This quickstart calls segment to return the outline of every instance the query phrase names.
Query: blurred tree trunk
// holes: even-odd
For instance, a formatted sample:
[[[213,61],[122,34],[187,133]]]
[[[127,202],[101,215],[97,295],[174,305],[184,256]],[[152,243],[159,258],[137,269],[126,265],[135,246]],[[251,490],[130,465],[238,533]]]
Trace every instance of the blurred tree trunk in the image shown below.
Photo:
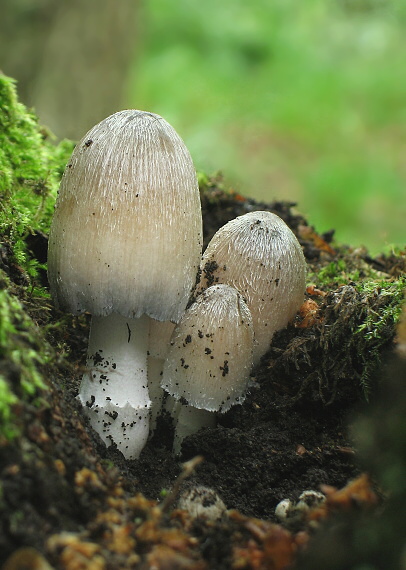
[[[0,0],[0,68],[5,74],[19,80],[18,90],[20,99],[26,104],[32,105],[32,89],[34,80],[37,75],[42,59],[47,36],[55,16],[57,6],[54,0],[38,0],[34,3],[29,0]]]
[[[30,0],[0,0],[1,6],[0,31],[0,66],[5,73],[18,79],[21,98],[27,104],[35,107],[41,121],[60,137],[79,138],[93,125],[110,114],[128,105],[126,98],[139,43],[138,20],[139,0],[38,0],[33,8]]]

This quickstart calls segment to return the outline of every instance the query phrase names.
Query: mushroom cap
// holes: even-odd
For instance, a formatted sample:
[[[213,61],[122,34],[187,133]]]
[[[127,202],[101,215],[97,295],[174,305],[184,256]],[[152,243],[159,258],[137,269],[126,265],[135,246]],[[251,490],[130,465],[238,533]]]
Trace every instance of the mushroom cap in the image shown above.
[[[172,334],[169,351],[165,362],[161,386],[177,399],[185,399],[189,405],[205,410],[225,412],[232,406],[244,400],[252,365],[253,331],[251,315],[241,295],[233,288],[227,285],[215,285],[204,291],[186,311]]]
[[[62,178],[49,237],[48,268],[51,291],[57,304],[61,309],[77,313],[88,311],[95,315],[102,316],[115,312],[134,319],[144,313],[158,320],[179,320],[187,302],[195,277],[201,254],[202,228],[201,210],[197,178],[191,157],[184,143],[172,127],[160,115],[136,110],[125,110],[114,114],[93,127],[76,146]]]
[[[203,255],[200,267],[201,271],[200,281],[196,289],[197,294],[214,283],[226,283],[237,289],[245,300],[252,315],[255,336],[254,355],[254,365],[268,349],[274,332],[285,327],[297,312],[304,299],[306,272],[306,264],[302,249],[295,235],[281,218],[271,212],[263,211],[254,211],[238,217],[225,224],[213,237]]]

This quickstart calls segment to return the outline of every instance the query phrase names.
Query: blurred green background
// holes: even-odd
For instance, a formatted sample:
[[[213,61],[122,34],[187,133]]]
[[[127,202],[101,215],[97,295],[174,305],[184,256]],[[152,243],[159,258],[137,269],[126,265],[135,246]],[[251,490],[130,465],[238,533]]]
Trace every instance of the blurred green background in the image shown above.
[[[33,5],[27,0],[1,0],[8,5],[8,20],[3,24],[0,66],[4,72],[21,80],[23,101],[36,107],[42,120],[59,136],[81,137],[95,122],[125,106],[153,111],[165,117],[183,137],[191,152],[197,168],[210,174],[221,169],[228,184],[243,194],[262,200],[284,199],[298,202],[297,208],[320,233],[335,227],[337,241],[368,247],[373,254],[396,245],[404,247],[406,239],[406,4],[405,0],[231,0],[199,2],[195,0],[114,0],[61,0],[57,11],[52,0],[39,0],[35,8],[42,10],[37,38],[32,40],[40,52],[28,83],[8,61],[5,50],[25,49],[27,59],[34,50],[29,38],[33,27]]]

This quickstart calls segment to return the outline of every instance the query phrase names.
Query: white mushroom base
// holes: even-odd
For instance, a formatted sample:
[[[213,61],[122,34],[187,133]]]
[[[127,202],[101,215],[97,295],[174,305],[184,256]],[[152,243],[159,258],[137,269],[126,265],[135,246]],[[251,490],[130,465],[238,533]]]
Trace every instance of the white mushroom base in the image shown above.
[[[215,412],[208,411],[203,409],[199,409],[189,405],[180,403],[169,396],[167,406],[171,407],[171,415],[175,424],[175,431],[174,436],[173,451],[175,455],[180,454],[183,440],[188,436],[198,432],[201,428],[208,427],[216,427],[216,416]]]
[[[147,358],[149,327],[150,318],[144,315],[136,320],[115,314],[111,314],[105,317],[93,317],[90,331],[87,364],[89,370],[83,376],[78,396],[93,427],[107,446],[114,442],[127,459],[138,458],[147,440],[149,431],[149,410],[151,403],[148,392],[147,379]]]

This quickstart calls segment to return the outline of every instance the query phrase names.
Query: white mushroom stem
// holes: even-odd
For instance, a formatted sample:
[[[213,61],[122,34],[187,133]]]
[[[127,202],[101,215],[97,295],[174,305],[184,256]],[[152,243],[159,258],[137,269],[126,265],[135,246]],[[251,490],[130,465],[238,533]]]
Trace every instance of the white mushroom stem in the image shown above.
[[[201,428],[208,427],[216,427],[216,413],[214,412],[203,409],[199,409],[189,405],[183,404],[179,401],[173,400],[174,403],[172,408],[171,413],[175,426],[173,449],[174,454],[177,455],[181,452],[181,446],[184,439],[188,436],[199,431]]]
[[[150,431],[151,435],[155,431],[158,417],[161,413],[164,391],[160,385],[164,363],[164,359],[156,358],[148,355],[148,383],[149,395],[151,400],[150,417]]]
[[[161,384],[164,363],[169,347],[170,338],[176,324],[169,321],[161,322],[151,318],[149,333],[148,358],[148,384],[149,394],[152,402],[150,410],[150,433],[153,433],[156,427],[157,419],[161,411],[164,393]]]
[[[111,314],[104,317],[92,317],[87,363],[89,371],[83,375],[79,393],[79,397],[92,426],[100,435],[103,441],[108,445],[113,441],[127,459],[137,458],[145,444],[149,433],[149,410],[151,403],[148,392],[147,381],[147,355],[150,318],[144,315],[136,319],[127,318],[117,314]]]

